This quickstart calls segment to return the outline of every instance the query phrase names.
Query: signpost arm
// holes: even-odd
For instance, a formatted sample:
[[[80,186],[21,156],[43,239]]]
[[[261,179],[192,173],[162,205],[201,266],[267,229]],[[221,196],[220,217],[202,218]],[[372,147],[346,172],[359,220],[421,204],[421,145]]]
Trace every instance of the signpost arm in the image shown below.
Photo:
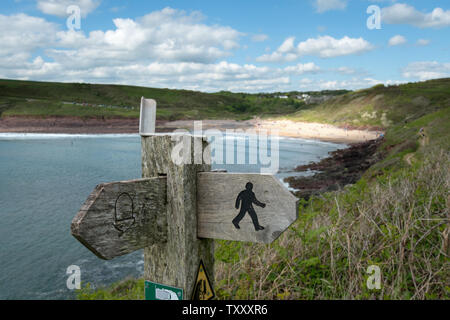
[[[196,275],[200,260],[202,260],[211,280],[214,278],[213,267],[214,263],[213,246],[213,240],[197,238],[197,173],[203,171],[210,171],[210,165],[198,164],[193,164],[194,158],[192,154],[190,163],[178,165],[173,162],[171,157],[172,151],[176,144],[169,135],[150,135],[141,138],[142,156],[142,177],[155,177],[159,175],[166,175],[167,181],[167,242],[153,245],[144,249],[144,276],[146,280],[161,283],[184,289],[184,299],[190,299],[195,282]],[[193,153],[195,144],[205,147],[206,143],[201,137],[188,136],[191,152]]]
[[[147,289],[153,288],[155,292],[148,293],[156,299],[177,298],[192,299],[210,299],[214,297],[213,283],[214,275],[214,239],[221,239],[271,243],[298,218],[298,200],[274,176],[245,173],[235,174],[211,172],[211,151],[205,138],[187,134],[155,135],[156,100],[142,98],[140,125],[142,168],[143,179],[108,183],[97,186],[73,220],[71,227],[72,234],[100,258],[109,259],[144,248],[144,275]],[[256,212],[253,204],[259,207]]]

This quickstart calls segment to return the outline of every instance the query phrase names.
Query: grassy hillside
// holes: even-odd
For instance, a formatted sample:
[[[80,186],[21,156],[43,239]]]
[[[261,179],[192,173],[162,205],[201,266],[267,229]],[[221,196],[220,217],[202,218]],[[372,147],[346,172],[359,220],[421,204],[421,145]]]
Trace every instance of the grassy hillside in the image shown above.
[[[450,108],[448,107],[407,122],[394,124],[387,130],[386,139],[379,152],[383,153],[386,158],[370,168],[356,184],[347,186],[336,192],[326,193],[303,202],[298,221],[273,244],[268,246],[222,241],[218,242],[216,253],[216,277],[221,298],[268,299],[449,299],[450,255],[449,229],[450,187]],[[371,265],[380,266],[382,279],[380,290],[369,290],[366,285],[369,275],[366,269]],[[420,128],[424,129],[424,137],[419,132]]]
[[[444,78],[422,82],[391,86],[377,85],[371,88],[351,92],[341,95],[322,104],[308,109],[302,109],[286,117],[291,120],[317,122],[358,127],[381,127],[386,128],[401,122],[407,122],[450,105],[450,78]]]
[[[441,79],[420,83],[389,87],[379,86],[346,94],[324,104],[296,114],[292,118],[304,121],[316,121],[346,125],[382,126],[387,128],[384,141],[378,151],[382,160],[371,167],[356,184],[344,186],[340,190],[311,197],[308,201],[302,200],[298,220],[274,243],[266,245],[227,241],[216,241],[215,288],[219,299],[450,299],[450,239],[449,213],[450,203],[450,79]],[[379,266],[381,273],[381,289],[367,288],[368,266]],[[111,293],[111,287],[97,291],[81,289],[79,299],[101,298],[105,291]],[[138,299],[142,296],[135,295],[130,298]],[[138,288],[139,280],[132,288]],[[370,112],[370,117],[362,116]]]
[[[323,194],[302,202],[298,220],[273,244],[265,245],[228,241],[216,241],[215,288],[219,299],[450,299],[450,289],[447,282],[450,277],[449,209],[450,205],[449,192],[450,182],[449,129],[430,130],[424,138],[415,135],[419,145],[416,149],[391,153],[385,160],[369,170],[360,181],[339,191]],[[97,291],[85,286],[79,293],[78,299],[142,299],[142,279],[132,281],[128,280]],[[425,116],[412,123],[407,129],[426,124],[427,129],[450,122],[448,109],[431,116]],[[381,268],[381,289],[371,289],[366,286],[369,275],[366,270],[372,264]],[[126,287],[126,291],[116,289]],[[441,142],[433,144],[434,139]]]
[[[74,83],[60,83],[8,80],[0,80],[0,116],[37,116],[41,117],[54,116],[102,117],[132,117],[137,118],[139,114],[139,101],[142,96],[155,99],[158,103],[157,118],[161,120],[192,119],[248,119],[255,115],[264,116],[271,116],[292,113],[303,107],[304,103],[294,99],[280,99],[269,96],[255,95],[240,93],[222,92],[213,94],[184,90],[161,89],[118,85],[105,85]]]
[[[158,104],[157,118],[161,120],[190,119],[248,119],[253,116],[270,117],[281,117],[299,121],[311,121],[356,127],[388,127],[400,121],[409,121],[449,105],[450,78],[387,87],[380,85],[367,89],[352,91],[341,90],[335,91],[307,92],[311,95],[332,95],[336,97],[318,105],[307,105],[303,102],[293,98],[285,99],[273,98],[279,95],[294,97],[301,92],[265,94],[253,94],[221,92],[211,94],[193,91],[162,89],[117,85],[104,85],[73,83],[60,83],[8,80],[0,80],[0,116],[36,116],[40,117],[57,116],[98,117],[126,117],[137,118],[139,114],[139,102],[141,96],[157,99]]]
[[[216,276],[220,298],[270,299],[450,299],[450,261],[449,221],[450,211],[450,79],[440,79],[426,82],[389,87],[379,86],[346,94],[309,110],[299,112],[290,118],[298,120],[360,126],[382,126],[387,128],[384,142],[377,152],[382,155],[383,160],[372,166],[356,184],[345,186],[340,191],[326,193],[303,202],[297,222],[274,243],[266,246],[218,240],[216,250]],[[367,269],[371,264],[381,268],[381,290],[371,290],[366,287],[368,276]],[[370,113],[371,117],[363,116]]]

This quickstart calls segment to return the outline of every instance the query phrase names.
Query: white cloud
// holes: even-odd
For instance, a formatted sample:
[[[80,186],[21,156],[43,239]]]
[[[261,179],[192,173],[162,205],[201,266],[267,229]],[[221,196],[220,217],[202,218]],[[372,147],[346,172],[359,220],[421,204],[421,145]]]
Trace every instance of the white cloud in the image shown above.
[[[95,30],[86,35],[83,31],[68,31],[42,18],[31,17],[23,14],[10,16],[0,15],[0,74],[0,78],[109,83],[122,83],[161,87],[194,88],[195,80],[202,90],[214,88],[219,89],[226,79],[232,79],[238,83],[244,81],[250,81],[267,78],[267,83],[274,77],[265,68],[248,65],[241,66],[218,61],[231,54],[234,49],[239,47],[238,41],[241,33],[227,26],[207,25],[201,21],[205,18],[198,12],[187,13],[179,10],[167,8],[160,11],[156,11],[137,19],[113,19],[114,27],[109,30]],[[220,79],[216,83],[211,84],[214,78]],[[279,71],[278,76],[285,78]]]
[[[308,78],[303,78],[299,81],[301,88],[302,86],[305,87],[309,85],[314,82],[314,81]]]
[[[400,35],[396,35],[392,37],[391,37],[388,42],[389,46],[393,46],[402,45],[406,43],[407,43],[407,41],[405,37]]]
[[[435,61],[418,61],[420,62],[415,62],[408,64],[404,69],[403,67],[402,73],[403,77],[408,78],[412,78],[421,80],[425,80],[437,78],[450,77],[450,63],[442,63]]]
[[[255,34],[257,35],[253,35],[251,39],[254,42],[263,42],[267,40],[268,38],[268,36],[264,34]]]
[[[314,4],[318,13],[322,13],[331,10],[342,10],[346,8],[347,2],[346,0],[315,0]]]
[[[340,74],[347,75],[353,75],[359,73],[366,73],[364,72],[355,70],[354,68],[350,68],[350,67],[343,66],[336,69],[334,71]]]
[[[320,69],[317,65],[311,62],[310,63],[300,64],[302,63],[293,66],[289,66],[284,68],[283,71],[289,73],[297,75],[300,75],[306,73],[316,73],[321,70]]]
[[[289,37],[284,41],[278,49],[277,51],[281,53],[287,53],[294,50],[295,48],[294,44],[295,38],[296,37]]]
[[[287,38],[277,50],[271,54],[265,54],[257,58],[257,61],[264,62],[270,62],[293,61],[300,57],[309,55],[324,58],[328,58],[362,53],[373,49],[373,46],[367,41],[362,38],[350,38],[346,36],[340,39],[336,39],[330,36],[320,36],[317,38],[311,38],[299,43],[294,47],[294,37]]]
[[[425,46],[429,44],[430,42],[430,40],[426,39],[418,39],[416,43],[416,45],[421,46]]]
[[[10,16],[0,15],[0,30],[3,30],[0,34],[0,65],[7,68],[11,68],[24,63],[32,56],[32,52],[38,49],[45,48],[54,44],[57,26],[41,18],[33,17],[23,14],[19,14]]]
[[[209,26],[201,22],[203,18],[197,11],[188,15],[184,12],[170,8],[166,8],[160,11],[156,11],[136,20],[130,19],[113,19],[115,29],[104,31],[91,31],[87,37],[82,32],[60,31],[57,35],[64,50],[53,50],[48,53],[52,58],[60,61],[65,60],[73,64],[82,65],[87,62],[91,65],[106,64],[128,64],[137,61],[147,62],[154,61],[173,61],[209,63],[230,55],[232,50],[239,47],[238,41],[241,33],[229,27],[219,26]]]
[[[373,48],[371,44],[362,38],[350,38],[346,36],[340,39],[336,39],[330,36],[323,36],[316,39],[309,39],[303,42],[300,42],[297,47],[300,55],[318,55],[319,57],[326,58],[362,53],[369,50]]]
[[[37,0],[37,8],[42,12],[49,15],[53,15],[61,17],[66,17],[68,16],[67,12],[67,8],[71,5],[75,5],[79,7],[81,11],[81,16],[85,17],[90,13],[96,9],[99,5],[101,1],[99,0]]]
[[[383,8],[381,12],[381,18],[383,23],[394,24],[408,24],[422,28],[428,28],[432,27],[437,28],[443,27],[450,26],[450,10],[445,11],[441,8],[437,7],[432,12],[428,13],[424,13],[417,10],[412,6],[403,3],[399,3],[388,7]]]
[[[157,87],[210,91],[224,90],[257,92],[262,91],[281,91],[291,87],[291,77],[306,74],[314,74],[320,71],[319,67],[313,63],[298,64],[284,68],[278,68],[260,67],[250,64],[241,65],[224,61],[213,63],[179,62],[156,62],[144,63],[136,61],[132,64],[120,65],[100,65],[92,66],[66,65],[61,62],[46,62],[39,56],[34,61],[26,63],[9,70],[0,66],[0,78],[13,78],[58,81],[105,83],[111,83]]]
[[[395,85],[403,82],[396,80],[379,80],[372,78],[367,77],[363,78],[354,77],[354,78],[347,80],[326,80],[322,79],[318,80],[312,80],[308,79],[305,81],[300,80],[299,86],[301,90],[333,90],[346,89],[355,90],[359,89],[366,88],[382,83],[386,85]]]
[[[138,19],[115,19],[113,28],[109,30],[95,30],[86,34],[81,31],[68,31],[42,18],[28,16],[24,14],[8,16],[0,15],[0,44],[0,78],[23,79],[46,81],[110,83],[186,89],[208,91],[231,90],[229,91],[266,92],[298,90],[300,85],[309,85],[315,89],[325,87],[364,87],[371,82],[349,66],[335,69],[322,69],[312,61],[281,67],[258,66],[253,64],[240,64],[224,61],[238,46],[243,33],[226,26],[204,24],[204,16],[197,12],[188,13],[168,8],[153,12]],[[320,37],[295,44],[295,38],[287,38],[276,52],[284,60],[294,60],[304,55],[316,55],[320,57],[327,57],[361,52],[372,46],[363,39]],[[334,74],[358,76],[362,78],[336,82],[323,80],[299,79],[311,75],[317,76],[328,72]]]
[[[0,15],[0,28],[4,31],[0,35],[0,78],[25,79],[47,81],[112,83],[209,91],[227,90],[238,91],[277,91],[292,86],[291,77],[319,72],[320,68],[314,63],[299,64],[283,68],[272,68],[247,64],[242,65],[221,60],[239,46],[238,40],[241,34],[232,28],[215,25],[211,26],[202,23],[203,17],[198,13],[187,14],[181,11],[167,8],[135,20],[129,19],[114,19],[114,29],[104,31],[98,30],[85,34],[81,31],[65,31],[41,18],[32,17],[23,14],[10,16]]]

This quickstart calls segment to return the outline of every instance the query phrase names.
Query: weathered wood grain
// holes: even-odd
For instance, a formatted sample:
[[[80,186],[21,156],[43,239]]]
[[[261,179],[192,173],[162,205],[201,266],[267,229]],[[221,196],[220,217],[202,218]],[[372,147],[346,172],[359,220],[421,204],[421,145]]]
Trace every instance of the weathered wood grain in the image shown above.
[[[167,241],[166,192],[166,177],[155,177],[151,178],[100,184],[95,188],[72,221],[71,228],[72,235],[99,257],[103,259],[109,259],[126,254],[153,244]]]
[[[211,279],[214,279],[213,268],[214,263],[213,248],[213,241],[208,239],[197,239],[197,203],[196,199],[197,175],[198,171],[210,171],[210,165],[194,164],[186,164],[178,165],[173,162],[171,156],[172,151],[177,144],[173,139],[182,139],[183,136],[174,137],[167,135],[162,136],[151,136],[142,138],[142,167],[143,177],[152,177],[162,174],[167,174],[167,206],[168,238],[166,243],[159,243],[144,249],[145,268],[144,273],[144,279],[184,289],[184,299],[190,299],[192,292],[199,263],[201,258]],[[194,139],[199,139],[195,145],[201,147],[200,152],[204,151],[206,144],[202,139],[188,136],[188,140],[191,145],[191,152],[194,152]]]
[[[206,238],[271,243],[288,227],[298,218],[298,199],[287,190],[275,176],[267,175],[240,173],[200,172],[197,178],[197,221],[198,225],[197,232],[199,238]],[[259,223],[265,229],[256,231],[250,215],[247,211],[239,223],[240,230],[231,223],[241,210],[235,208],[237,195],[244,190],[248,181],[254,185],[252,191],[258,201],[265,204],[264,209],[255,204],[252,205],[256,213]]]

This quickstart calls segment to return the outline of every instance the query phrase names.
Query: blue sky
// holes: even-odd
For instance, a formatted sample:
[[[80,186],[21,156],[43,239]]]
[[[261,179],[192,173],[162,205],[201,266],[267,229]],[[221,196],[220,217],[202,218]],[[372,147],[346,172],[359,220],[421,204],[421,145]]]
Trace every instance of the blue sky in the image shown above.
[[[0,78],[72,82],[113,83],[199,90],[209,92],[223,90],[250,92],[298,91],[332,89],[355,89],[368,87],[378,83],[395,84],[450,76],[450,1],[337,0],[233,1],[195,1],[156,0],[148,1],[99,0],[3,0],[0,4],[0,72]],[[381,29],[369,29],[367,8],[374,5],[380,9]],[[76,21],[66,9],[73,4],[81,11],[81,28],[68,29],[67,20],[72,24]]]

